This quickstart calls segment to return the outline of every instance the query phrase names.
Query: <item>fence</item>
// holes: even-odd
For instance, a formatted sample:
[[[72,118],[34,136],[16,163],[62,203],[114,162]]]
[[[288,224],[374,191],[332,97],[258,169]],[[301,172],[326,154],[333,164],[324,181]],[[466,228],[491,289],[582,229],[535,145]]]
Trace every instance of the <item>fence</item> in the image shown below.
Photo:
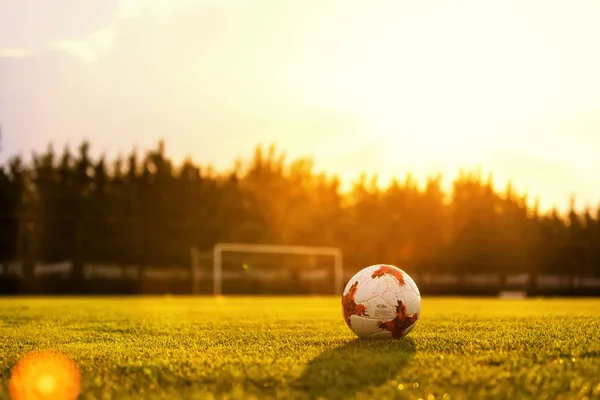
[[[0,264],[0,292],[4,294],[32,293],[41,294],[79,293],[98,294],[158,294],[163,293],[192,294],[192,276],[190,266],[176,265],[166,267],[150,266],[87,264],[82,269],[82,281],[74,282],[71,262],[36,264],[32,270],[32,276],[26,280],[22,263],[13,262]],[[539,274],[501,274],[497,273],[453,274],[411,273],[423,295],[496,295],[504,291],[516,291],[525,292],[530,296],[543,295],[600,296],[600,277]],[[331,294],[332,271],[324,269],[286,270],[258,269],[249,273],[243,270],[225,270],[222,274],[224,294]],[[209,267],[200,271],[199,294],[213,294],[213,272]],[[348,281],[356,271],[344,271],[344,282]]]

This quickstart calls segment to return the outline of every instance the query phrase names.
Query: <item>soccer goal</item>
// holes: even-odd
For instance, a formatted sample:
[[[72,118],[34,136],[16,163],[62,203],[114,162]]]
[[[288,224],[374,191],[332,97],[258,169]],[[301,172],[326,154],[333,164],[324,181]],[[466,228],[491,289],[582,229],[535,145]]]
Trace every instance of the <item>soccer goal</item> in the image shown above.
[[[223,280],[229,278],[235,278],[235,274],[243,274],[253,270],[255,276],[262,276],[263,280],[290,273],[303,274],[308,277],[318,275],[320,271],[309,268],[315,264],[317,258],[330,258],[328,271],[333,275],[333,281],[329,287],[336,293],[341,293],[343,281],[343,259],[341,249],[333,247],[293,246],[258,244],[230,243],[218,243],[213,247],[212,262],[212,287],[214,295],[221,295],[223,291]],[[240,259],[232,261],[235,255],[246,258],[250,255],[260,256],[261,258],[305,256],[306,268],[287,269],[283,266],[269,270],[254,270]],[[209,274],[200,274],[199,263],[194,261],[198,252],[192,249],[192,266],[193,292],[198,295],[201,277]],[[229,263],[239,264],[240,270],[230,270],[224,271],[224,257],[228,254]]]

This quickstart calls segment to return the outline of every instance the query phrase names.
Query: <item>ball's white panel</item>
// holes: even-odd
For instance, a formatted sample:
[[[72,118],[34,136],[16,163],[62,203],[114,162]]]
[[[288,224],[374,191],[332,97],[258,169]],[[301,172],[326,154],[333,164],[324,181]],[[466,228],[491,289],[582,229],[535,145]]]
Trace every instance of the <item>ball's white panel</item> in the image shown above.
[[[416,313],[420,314],[421,308],[421,301],[420,292],[416,284],[412,278],[404,272],[403,273],[405,284],[403,291],[407,313],[411,314]]]
[[[421,300],[419,296],[411,289],[413,288],[408,287],[403,290],[404,303],[408,314],[419,313],[421,309]]]
[[[381,331],[381,330],[378,326],[377,320],[371,318],[353,315],[351,318],[351,327],[352,331],[360,337],[365,337]]]
[[[402,288],[394,278],[394,281],[392,282],[387,281],[382,283],[382,290],[380,296],[389,304],[395,308],[397,304],[398,300],[404,301],[403,291]]]
[[[358,288],[355,297],[355,302],[363,302],[368,300],[378,295],[379,291],[379,281],[372,279],[371,275],[377,269],[374,267],[369,267],[360,271],[351,279],[347,288],[348,290],[354,282],[358,282]]]
[[[381,330],[381,331],[368,336],[369,339],[391,339],[392,337],[392,336],[391,332],[383,330]]]
[[[395,308],[379,296],[377,296],[372,299],[365,303],[364,303],[367,307],[367,314],[370,318],[375,319],[379,321],[386,321],[394,318],[395,314]]]

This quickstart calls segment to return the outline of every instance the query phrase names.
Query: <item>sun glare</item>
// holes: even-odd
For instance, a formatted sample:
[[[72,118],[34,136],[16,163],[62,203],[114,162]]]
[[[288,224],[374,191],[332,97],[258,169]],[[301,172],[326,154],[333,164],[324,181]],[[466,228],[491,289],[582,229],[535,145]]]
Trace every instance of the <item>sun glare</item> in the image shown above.
[[[74,361],[62,354],[50,351],[29,353],[19,361],[13,370],[9,385],[9,389],[12,400],[75,400],[80,394],[80,374]]]
[[[46,397],[50,396],[50,395],[56,391],[57,385],[56,379],[54,375],[50,374],[46,374],[41,376],[37,379],[36,386],[38,393]]]
[[[539,149],[536,144],[547,137],[547,132],[537,132],[532,123],[556,116],[572,99],[587,99],[594,89],[586,82],[590,74],[578,73],[571,61],[542,39],[542,34],[553,34],[546,21],[556,17],[551,15],[533,25],[535,8],[530,5],[502,4],[466,1],[462,6],[452,5],[437,7],[435,11],[425,7],[408,7],[398,4],[382,8],[368,16],[354,30],[341,54],[336,75],[336,103],[367,121],[369,141],[380,148],[383,171],[405,166],[418,173],[426,170],[454,174],[460,169],[482,165],[502,153],[516,151],[515,140],[524,145],[523,136],[526,131],[529,152],[535,151],[540,155],[550,149],[550,143]],[[562,24],[574,24],[577,19],[565,18]],[[555,45],[563,47],[569,41],[564,38]],[[403,157],[410,157],[405,163],[399,162]],[[587,66],[582,64],[581,69],[587,71]]]

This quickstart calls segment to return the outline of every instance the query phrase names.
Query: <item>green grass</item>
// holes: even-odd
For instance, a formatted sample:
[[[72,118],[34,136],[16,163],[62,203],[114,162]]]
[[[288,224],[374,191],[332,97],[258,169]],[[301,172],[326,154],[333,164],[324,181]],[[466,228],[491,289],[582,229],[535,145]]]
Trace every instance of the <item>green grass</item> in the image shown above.
[[[528,398],[569,399],[600,398],[600,300],[517,300],[424,298],[422,318],[407,339],[398,341],[358,341],[342,321],[339,298],[196,298],[154,297],[150,298],[15,298],[0,299],[0,399],[8,398],[7,386],[12,368],[20,357],[33,350],[51,349],[66,353],[78,363],[82,377],[82,399],[250,399],[254,398],[307,399],[313,398],[350,399],[427,399]]]

